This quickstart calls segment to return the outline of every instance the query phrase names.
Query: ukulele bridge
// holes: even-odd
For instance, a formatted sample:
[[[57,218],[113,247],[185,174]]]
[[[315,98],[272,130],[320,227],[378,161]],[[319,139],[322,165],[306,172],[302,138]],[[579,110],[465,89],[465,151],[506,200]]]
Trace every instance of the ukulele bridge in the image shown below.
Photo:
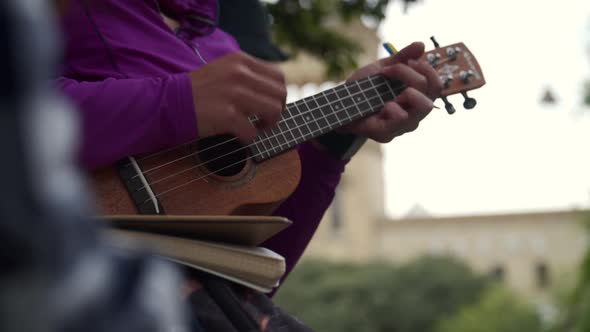
[[[120,162],[117,168],[118,173],[135,205],[140,214],[165,214],[160,204],[149,183],[143,173],[139,165],[134,157],[128,157],[128,159]]]

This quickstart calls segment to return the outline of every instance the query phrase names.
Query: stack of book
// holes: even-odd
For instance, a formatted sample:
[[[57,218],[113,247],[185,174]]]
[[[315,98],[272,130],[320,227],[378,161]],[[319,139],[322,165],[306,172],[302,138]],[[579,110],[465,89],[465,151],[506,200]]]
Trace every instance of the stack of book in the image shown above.
[[[266,240],[289,226],[292,222],[287,219],[279,217],[200,216],[156,216],[131,215],[108,217],[109,226],[104,232],[104,238],[109,245],[126,250],[148,250],[161,257],[173,262],[218,276],[261,292],[267,293],[277,286],[285,271],[285,261],[282,256],[260,245]]]

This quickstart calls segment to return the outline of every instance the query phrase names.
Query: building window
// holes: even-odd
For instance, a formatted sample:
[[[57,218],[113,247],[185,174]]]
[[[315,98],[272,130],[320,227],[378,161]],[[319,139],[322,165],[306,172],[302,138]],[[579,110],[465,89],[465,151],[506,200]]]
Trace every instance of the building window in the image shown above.
[[[546,252],[546,242],[544,238],[540,237],[531,240],[531,249],[534,254],[539,255],[544,255]]]
[[[518,251],[519,250],[521,246],[521,242],[519,238],[516,234],[507,234],[505,237],[504,242],[505,240],[505,246],[507,250],[514,253]]]
[[[467,244],[464,239],[458,238],[453,241],[452,246],[452,250],[455,255],[459,257],[465,256],[466,255],[468,250],[467,245]]]
[[[490,239],[488,238],[483,238],[479,240],[476,245],[480,255],[484,256],[489,254],[492,250],[492,244]]]
[[[500,282],[504,281],[505,275],[505,271],[503,266],[499,265],[496,265],[490,272],[490,276],[492,280]]]
[[[428,253],[431,255],[443,255],[445,252],[445,244],[441,241],[437,239],[430,241],[429,245],[428,246]]]
[[[536,264],[535,269],[535,273],[537,285],[540,288],[545,288],[549,286],[550,281],[550,277],[549,268],[547,264],[543,262],[540,262]]]

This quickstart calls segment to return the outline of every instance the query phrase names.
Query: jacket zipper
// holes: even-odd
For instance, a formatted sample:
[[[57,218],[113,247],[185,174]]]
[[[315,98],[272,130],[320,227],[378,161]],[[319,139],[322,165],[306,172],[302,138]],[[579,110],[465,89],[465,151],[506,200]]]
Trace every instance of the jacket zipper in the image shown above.
[[[200,52],[197,46],[196,46],[191,43],[189,45],[189,42],[185,41],[193,50],[201,60],[204,64],[208,64],[208,63],[204,58]]]
[[[203,56],[199,50],[197,46],[198,46],[198,42],[197,45],[192,45],[194,44],[189,41],[185,40],[185,39],[180,37],[178,34],[180,30],[180,27],[175,30],[177,31],[172,31],[177,38],[178,38],[191,48],[203,63],[204,64],[208,64],[208,63]],[[160,13],[161,16],[163,16],[159,6],[159,4],[156,0],[157,9]],[[199,17],[193,17],[193,19],[197,19]],[[200,19],[203,20],[205,19]]]

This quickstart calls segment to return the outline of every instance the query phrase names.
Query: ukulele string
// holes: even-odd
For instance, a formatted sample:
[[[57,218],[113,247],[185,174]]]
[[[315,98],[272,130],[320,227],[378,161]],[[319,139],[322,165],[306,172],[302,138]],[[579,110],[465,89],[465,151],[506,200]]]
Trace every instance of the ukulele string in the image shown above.
[[[144,171],[143,174],[146,175],[164,167],[206,151],[233,141],[237,138],[233,138],[216,144],[199,151],[190,153],[187,154],[178,158],[159,165]],[[207,161],[194,167],[200,167],[207,164],[241,151],[262,142],[264,147],[264,142],[269,141],[273,138],[277,137],[279,135],[273,134],[273,135],[237,149]],[[315,108],[288,118],[283,119],[277,122],[275,126],[281,123],[285,123],[289,120],[293,120],[299,117],[303,117],[307,114],[317,110],[317,108]],[[372,84],[372,89],[383,86],[384,84],[387,85],[387,82],[376,84]],[[351,94],[350,97],[365,93],[367,91],[361,90],[357,93]],[[339,101],[331,101],[325,106],[331,105]],[[303,125],[289,129],[291,130],[302,127]],[[392,91],[393,95],[397,94],[398,91]],[[139,177],[136,175],[131,178]],[[258,121],[257,117],[254,121]],[[325,119],[324,115],[323,119]]]
[[[140,158],[136,159],[136,162],[142,162],[158,156],[181,148],[198,142],[203,139],[205,137],[201,137],[184,143],[179,145],[176,145],[167,149],[163,150],[144,156]],[[235,137],[231,139],[224,142],[218,143],[221,144],[228,143],[238,138]],[[216,146],[218,146],[217,145],[210,147],[212,148]]]
[[[208,177],[224,170],[231,167],[247,161],[259,156],[263,155],[267,151],[263,151],[259,153],[251,156],[250,156],[238,161],[231,164],[225,166],[215,171],[210,172],[203,175],[197,178],[177,186],[155,195],[155,199],[169,193],[177,190],[192,183]],[[320,131],[330,127],[328,126],[317,129]],[[142,204],[143,204],[151,200],[151,198],[147,198]],[[344,112],[346,108],[342,110],[335,113]],[[159,180],[151,184],[155,184],[161,180]],[[376,98],[373,97],[369,99]],[[195,167],[190,168],[194,169]],[[357,105],[353,105],[352,107]],[[376,96],[379,97],[381,96]],[[286,142],[289,143],[291,142]]]
[[[195,139],[182,144],[174,146],[164,150],[159,151],[155,153],[150,154],[137,159],[136,158],[136,162],[141,162],[163,154],[169,152],[176,150],[189,145],[194,144],[208,137],[202,137]],[[198,152],[203,152],[221,145],[237,140],[237,136],[227,140],[206,148]],[[259,121],[258,117],[255,115],[253,115],[248,118],[251,124],[253,124]],[[131,163],[124,165],[126,166],[131,165]]]
[[[207,137],[202,137],[187,142],[180,145],[177,145],[164,150],[159,151],[155,153],[150,154],[137,159],[136,158],[136,162],[141,162],[163,154],[169,152],[182,148],[182,147],[197,143]],[[203,152],[221,145],[237,140],[237,136],[227,140],[206,148],[199,152]],[[249,119],[252,124],[260,120],[255,115],[249,118]],[[129,163],[125,166],[130,165]]]
[[[161,155],[181,148],[187,146],[194,144],[204,139],[205,138],[198,138],[182,144],[174,146],[164,150],[159,151],[155,153],[149,154],[136,159],[136,162],[142,162],[153,158]],[[192,153],[187,155],[163,164],[154,167],[143,172],[146,174],[168,165],[175,162],[192,156],[198,153]],[[237,140],[237,136],[227,140],[216,144],[199,151],[201,153],[214,148]],[[308,113],[309,112],[305,112],[297,115],[294,117],[283,119],[286,121]],[[256,122],[260,119],[254,118],[256,119],[250,119],[251,124],[252,123]],[[278,124],[284,121],[282,120],[277,123]],[[136,175],[131,178],[139,177]],[[130,165],[130,163],[125,165],[126,166]],[[381,86],[378,85],[374,87]]]
[[[141,162],[163,154],[183,147],[189,145],[196,143],[204,138],[198,138],[185,143],[180,145],[176,146],[144,156],[136,160],[137,162]],[[238,138],[236,137],[219,143],[213,146],[207,148],[201,151],[202,152],[224,144],[229,143],[236,140]],[[451,60],[447,58],[436,63],[436,65],[443,64]],[[154,169],[147,170],[145,173],[152,171]],[[254,121],[250,120],[252,122],[258,121],[257,117]],[[194,154],[192,154],[185,157],[189,157]],[[166,166],[165,164],[160,166]],[[371,78],[369,76],[369,81]],[[380,85],[374,86],[376,87]],[[293,118],[288,118],[291,119]]]
[[[210,172],[199,177],[177,186],[156,195],[155,194],[155,198],[160,197],[164,195],[177,190],[192,183],[200,180],[215,174],[224,170],[231,167],[247,161],[262,155],[267,151],[263,151],[257,154],[247,157],[241,160],[225,166],[215,171]],[[397,93],[401,91],[406,87],[402,87],[396,91]],[[151,200],[151,198],[147,198],[142,204],[143,204]],[[317,129],[320,131],[329,127],[328,126]],[[371,100],[377,97],[381,97],[379,95],[368,99]],[[348,108],[342,110],[335,113],[339,113],[344,111]],[[151,184],[155,184],[161,181],[162,179],[155,182]],[[143,187],[137,190],[146,189]],[[394,94],[394,96],[397,96],[395,92]],[[198,166],[190,168],[193,169]],[[184,170],[184,172],[189,170]],[[353,105],[352,107],[357,105]]]
[[[155,185],[169,179],[192,170],[196,169],[215,161],[241,151],[250,147],[258,143],[253,143],[251,144],[229,152],[217,157],[207,161],[185,169],[176,172],[168,175],[162,178],[156,180],[150,183],[151,185]],[[357,107],[357,105],[355,104],[334,113],[332,114],[338,114],[346,111],[353,107]],[[368,99],[368,100],[372,100],[376,98],[382,100],[381,96],[377,95]],[[301,125],[293,128],[293,130],[309,125],[305,123]],[[145,189],[145,185],[144,187],[139,188],[134,192],[137,192]],[[330,127],[328,126],[317,129],[320,131]],[[237,162],[237,163],[241,163],[249,159],[248,158]],[[291,141],[287,141],[285,144],[293,143],[295,140]],[[396,92],[392,91],[395,96],[401,89]],[[270,150],[266,150],[261,153],[266,153]],[[272,136],[267,139],[269,139],[277,136]],[[225,169],[225,167],[217,171]],[[188,157],[188,156],[181,158],[182,159]],[[323,119],[327,119],[324,116]],[[233,164],[229,166],[233,166]]]
[[[198,154],[232,142],[238,139],[234,136],[233,138],[226,140],[205,148],[201,150],[187,154],[178,158],[153,167],[143,172],[144,176],[161,168],[169,165]],[[183,144],[183,145],[169,149],[165,152],[169,152],[174,150],[180,148],[185,145],[196,143],[205,138],[200,138],[191,142]],[[240,151],[239,149],[234,151],[230,151],[227,155],[219,156],[214,159],[207,161],[212,162],[225,156]],[[257,118],[255,119],[250,119],[250,123],[254,124],[255,122],[259,121]],[[246,148],[256,143],[251,144],[244,147]],[[132,179],[137,177],[140,175],[136,175],[132,177]],[[140,161],[144,159],[140,159]]]
[[[196,152],[191,153],[170,161],[163,164],[158,165],[143,172],[146,175],[161,168],[190,157],[222,145],[233,141],[238,138],[234,138],[224,141]],[[251,144],[243,147],[238,150],[228,152],[225,155],[219,156],[207,162],[212,162],[216,160],[220,159],[229,155],[240,151],[245,148],[247,148],[259,143],[262,143],[278,136],[273,133],[274,136],[267,137]],[[288,120],[292,120],[301,116],[304,116],[309,113],[317,109],[312,109],[305,112],[296,115],[292,117],[286,118],[278,121],[276,125],[286,122]],[[167,151],[171,151],[181,147],[173,147]],[[330,105],[338,101],[332,101],[325,105]],[[384,83],[380,83],[373,88],[379,87]],[[366,92],[364,91],[360,91],[360,92],[351,96]],[[199,141],[201,139],[194,140],[192,143]],[[190,142],[183,144],[185,145],[190,144]],[[136,175],[131,178],[137,177],[140,175]],[[257,117],[254,121],[258,121]],[[300,128],[296,127],[292,129]]]

